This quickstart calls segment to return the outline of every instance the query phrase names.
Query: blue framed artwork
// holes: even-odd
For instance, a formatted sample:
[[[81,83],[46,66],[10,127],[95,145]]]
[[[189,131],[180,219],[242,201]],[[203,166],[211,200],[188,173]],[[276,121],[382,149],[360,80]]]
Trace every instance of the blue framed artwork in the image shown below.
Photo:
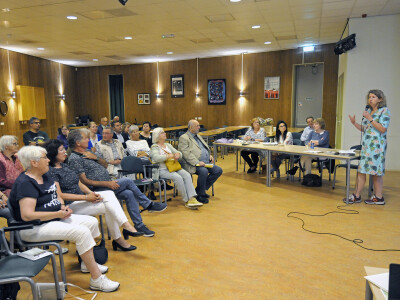
[[[224,79],[209,79],[208,82],[207,88],[208,94],[208,104],[211,105],[226,105],[226,80]]]

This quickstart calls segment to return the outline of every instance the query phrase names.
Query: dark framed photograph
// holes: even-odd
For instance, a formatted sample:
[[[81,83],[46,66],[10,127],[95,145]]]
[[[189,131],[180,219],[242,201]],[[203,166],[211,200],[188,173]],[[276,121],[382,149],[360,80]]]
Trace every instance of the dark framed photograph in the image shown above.
[[[184,97],[184,75],[171,75],[171,97],[173,98],[177,98]]]
[[[150,93],[144,93],[143,96],[144,104],[150,105],[151,104],[150,97]]]
[[[278,76],[274,76],[276,77],[264,77],[264,99],[279,99],[280,87],[280,77]]]
[[[224,79],[212,79],[208,81],[207,89],[208,93],[208,104],[211,105],[226,105],[226,80]]]
[[[144,103],[144,94],[142,93],[138,93],[138,103],[139,105],[143,105]]]

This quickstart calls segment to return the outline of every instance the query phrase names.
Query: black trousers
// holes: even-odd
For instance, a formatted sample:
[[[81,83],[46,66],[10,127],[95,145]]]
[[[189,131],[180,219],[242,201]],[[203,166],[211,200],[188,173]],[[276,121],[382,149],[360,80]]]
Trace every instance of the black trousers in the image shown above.
[[[257,152],[249,151],[243,150],[245,151],[241,151],[241,155],[242,157],[250,167],[257,167],[257,165],[259,161],[259,155]],[[250,157],[251,155],[251,159]]]

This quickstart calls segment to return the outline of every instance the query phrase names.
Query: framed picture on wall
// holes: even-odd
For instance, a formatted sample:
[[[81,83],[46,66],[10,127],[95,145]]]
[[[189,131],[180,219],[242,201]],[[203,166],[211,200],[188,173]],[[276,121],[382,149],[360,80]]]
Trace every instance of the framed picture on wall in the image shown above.
[[[150,93],[144,93],[143,96],[144,104],[150,105],[151,101],[150,103]]]
[[[274,76],[276,77],[264,77],[264,99],[279,99],[280,89],[280,77],[278,76]]]
[[[138,104],[140,105],[144,104],[144,94],[142,93],[138,93]]]
[[[224,79],[211,79],[209,80],[208,81],[207,89],[208,95],[208,104],[211,105],[226,105],[226,80]]]
[[[171,97],[173,98],[177,98],[184,97],[184,75],[171,75]]]

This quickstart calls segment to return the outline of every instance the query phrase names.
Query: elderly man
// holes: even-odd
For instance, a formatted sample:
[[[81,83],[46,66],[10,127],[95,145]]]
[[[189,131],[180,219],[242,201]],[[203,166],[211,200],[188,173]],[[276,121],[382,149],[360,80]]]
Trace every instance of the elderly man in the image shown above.
[[[129,139],[129,135],[126,133],[122,131],[122,125],[120,121],[113,121],[111,124],[112,130],[114,131],[113,138],[119,140],[122,144],[124,148],[125,150],[126,148],[126,141],[130,140]]]
[[[314,118],[311,116],[310,116],[306,118],[306,121],[308,125],[304,130],[300,138],[301,142],[304,144],[308,137],[310,133],[312,133],[314,130],[313,126]]]
[[[102,135],[102,132],[104,128],[108,125],[108,121],[107,117],[104,117],[100,119],[100,125],[98,127],[97,133],[101,135]]]
[[[179,143],[178,150],[182,152],[183,156],[182,163],[183,168],[192,174],[197,174],[198,176],[196,191],[198,201],[204,203],[208,203],[208,198],[210,197],[206,192],[222,174],[222,169],[218,166],[214,165],[210,168],[205,167],[206,164],[213,163],[214,159],[210,154],[210,150],[207,144],[199,134],[200,126],[196,120],[190,120],[188,124],[188,131],[179,138]]]
[[[89,138],[89,131],[86,129],[73,130],[69,135],[68,140],[72,152],[69,158],[69,166],[76,171],[79,176],[81,182],[92,187],[94,191],[113,190],[117,197],[122,197],[126,200],[127,206],[127,210],[137,231],[148,237],[154,236],[154,232],[146,227],[143,222],[140,214],[138,202],[145,210],[152,212],[160,212],[166,209],[166,204],[150,201],[136,186],[131,179],[127,178],[112,180],[107,170],[108,164],[104,159],[94,154],[87,150]]]
[[[46,132],[40,131],[40,124],[41,124],[40,120],[36,117],[31,117],[29,121],[30,130],[24,133],[23,136],[23,141],[25,145],[41,145],[45,143],[45,142],[49,140],[48,134]]]

